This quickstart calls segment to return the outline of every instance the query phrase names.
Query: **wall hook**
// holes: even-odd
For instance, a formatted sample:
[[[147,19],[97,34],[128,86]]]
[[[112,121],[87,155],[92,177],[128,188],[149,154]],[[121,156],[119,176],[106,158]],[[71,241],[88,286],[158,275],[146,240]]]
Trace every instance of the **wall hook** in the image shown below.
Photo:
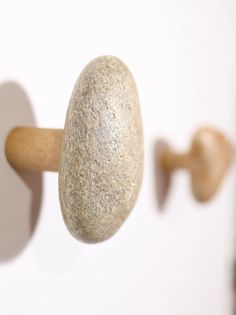
[[[31,128],[32,127],[17,127],[10,132],[6,142],[5,152],[9,163],[17,170],[46,171],[59,171],[59,194],[62,213],[67,228],[75,238],[90,242],[99,242],[111,237],[118,229],[129,214],[135,203],[141,184],[143,168],[143,139],[141,117],[138,96],[134,79],[125,64],[117,58],[110,56],[104,56],[95,59],[86,66],[76,83],[72,94],[67,113],[64,130]]]
[[[159,161],[162,171],[166,176],[167,179],[176,169],[183,168],[190,172],[191,178],[191,186],[194,197],[199,201],[204,202],[212,198],[218,190],[228,168],[232,160],[233,154],[233,149],[231,144],[227,138],[220,132],[212,128],[201,128],[194,136],[192,140],[192,144],[189,152],[185,153],[177,153],[168,147],[163,148],[159,156]]]

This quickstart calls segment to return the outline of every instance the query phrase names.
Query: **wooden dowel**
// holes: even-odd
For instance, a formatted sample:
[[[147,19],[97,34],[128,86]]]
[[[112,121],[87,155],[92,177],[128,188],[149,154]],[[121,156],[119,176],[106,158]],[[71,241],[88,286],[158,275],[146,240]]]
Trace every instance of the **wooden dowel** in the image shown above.
[[[55,129],[45,129],[30,127],[17,127],[12,129],[7,137],[5,149],[6,155],[9,162],[15,169],[20,170],[43,171],[53,171],[57,172],[59,168],[61,149],[63,134],[63,130]]]
[[[165,171],[169,171],[170,172],[176,169],[181,168],[189,169],[191,165],[192,159],[192,158],[191,154],[187,153],[182,154],[173,152],[169,149],[167,149],[163,151],[161,155],[161,165]]]

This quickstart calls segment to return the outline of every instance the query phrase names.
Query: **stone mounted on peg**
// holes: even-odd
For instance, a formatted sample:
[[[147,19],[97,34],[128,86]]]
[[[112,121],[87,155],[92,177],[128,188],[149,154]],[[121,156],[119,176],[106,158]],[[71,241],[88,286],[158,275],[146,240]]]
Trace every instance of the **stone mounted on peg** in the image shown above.
[[[191,186],[193,195],[198,201],[203,202],[210,200],[215,195],[218,190],[227,170],[231,163],[233,155],[233,149],[229,140],[220,132],[212,128],[206,128],[201,129],[194,135],[191,147],[189,152],[181,154],[175,152],[167,146],[163,148],[159,155],[159,161],[160,167],[166,178],[169,178],[174,171],[180,168],[188,170],[191,176]]]
[[[45,171],[59,171],[59,194],[62,214],[67,228],[75,238],[88,242],[98,242],[108,239],[116,232],[128,216],[136,201],[142,180],[143,166],[143,137],[141,116],[137,91],[134,80],[127,66],[120,60],[112,56],[104,56],[95,59],[87,65],[76,82],[71,98],[65,122],[65,130],[31,128],[27,127],[17,127],[10,132],[6,142],[6,155],[9,162],[16,170]]]

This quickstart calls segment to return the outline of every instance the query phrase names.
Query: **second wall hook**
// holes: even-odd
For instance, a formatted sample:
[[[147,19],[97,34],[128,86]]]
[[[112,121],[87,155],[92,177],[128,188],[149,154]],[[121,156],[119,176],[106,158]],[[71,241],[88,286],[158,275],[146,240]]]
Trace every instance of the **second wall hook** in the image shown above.
[[[202,128],[193,136],[191,147],[189,151],[185,153],[178,153],[167,147],[163,148],[159,155],[159,162],[161,169],[168,178],[176,169],[183,168],[190,172],[191,178],[191,186],[194,197],[199,201],[204,202],[210,200],[215,194],[218,191],[219,187],[232,160],[233,154],[233,149],[231,144],[227,138],[220,132],[212,128]]]

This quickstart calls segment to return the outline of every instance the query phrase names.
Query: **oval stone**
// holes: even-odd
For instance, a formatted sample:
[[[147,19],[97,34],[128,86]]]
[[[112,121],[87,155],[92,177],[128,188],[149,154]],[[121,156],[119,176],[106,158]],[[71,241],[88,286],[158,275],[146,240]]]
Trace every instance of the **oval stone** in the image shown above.
[[[68,229],[75,238],[90,242],[97,242],[105,240],[112,236],[119,228],[128,216],[136,201],[141,184],[143,168],[143,137],[142,126],[138,95],[134,80],[127,66],[120,60],[112,56],[104,56],[95,59],[87,65],[76,82],[72,95],[66,117],[59,175],[59,190],[61,207],[64,220]]]

